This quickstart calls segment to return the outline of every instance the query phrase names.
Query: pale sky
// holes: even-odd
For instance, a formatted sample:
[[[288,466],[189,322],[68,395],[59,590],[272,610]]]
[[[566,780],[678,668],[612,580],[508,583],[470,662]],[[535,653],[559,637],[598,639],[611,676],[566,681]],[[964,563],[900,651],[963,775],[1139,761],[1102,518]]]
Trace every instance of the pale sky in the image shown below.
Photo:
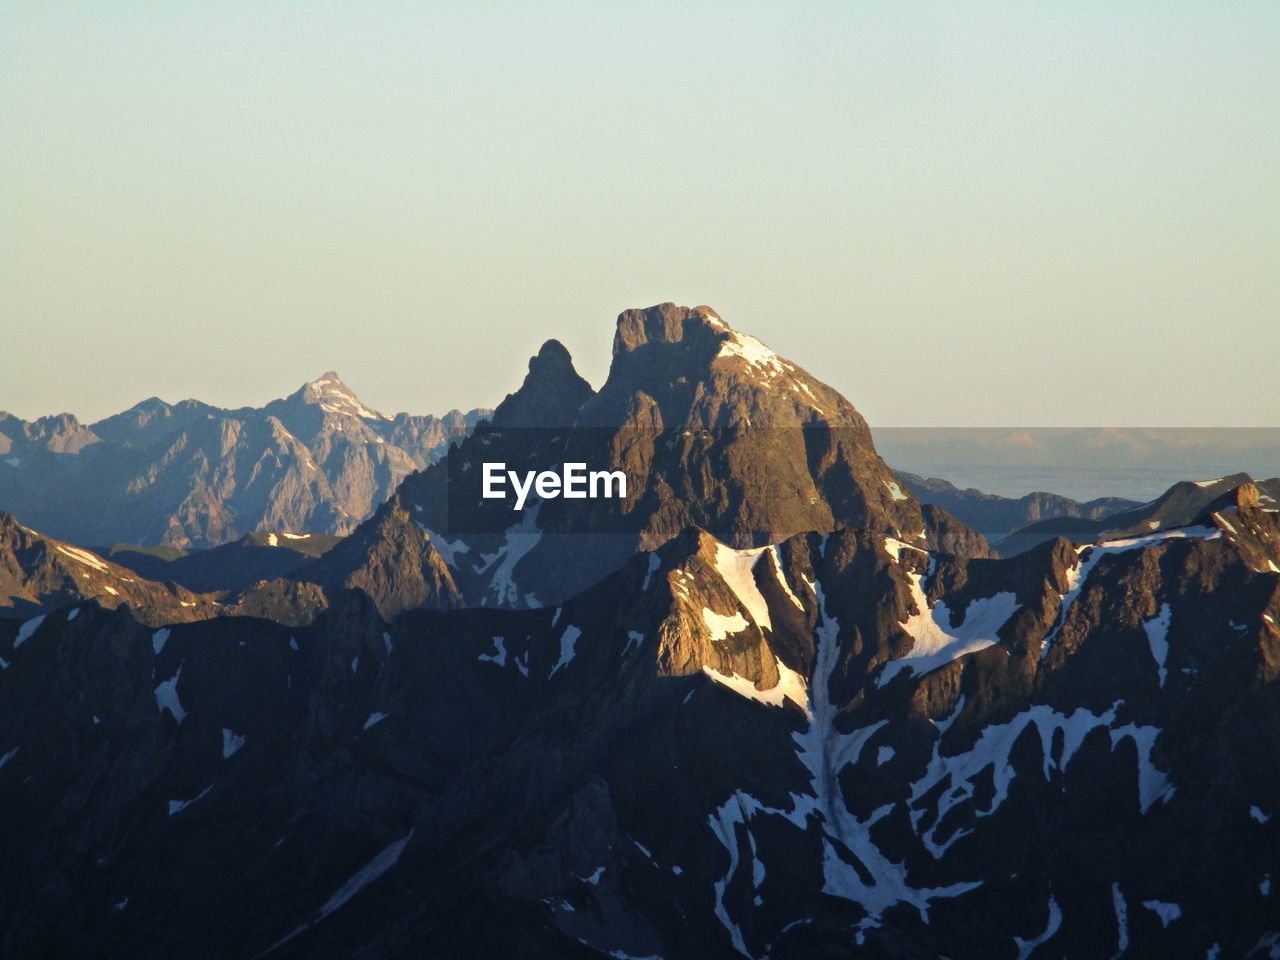
[[[67,410],[91,421],[149,396],[259,405],[334,367],[367,403],[388,411],[432,412],[494,404],[521,381],[528,357],[549,336],[563,340],[592,384],[603,381],[617,312],[666,300],[710,306],[845,393],[874,425],[1278,426],[1274,345],[1280,326],[1280,3],[706,3],[59,3],[0,4],[0,407],[26,417]]]

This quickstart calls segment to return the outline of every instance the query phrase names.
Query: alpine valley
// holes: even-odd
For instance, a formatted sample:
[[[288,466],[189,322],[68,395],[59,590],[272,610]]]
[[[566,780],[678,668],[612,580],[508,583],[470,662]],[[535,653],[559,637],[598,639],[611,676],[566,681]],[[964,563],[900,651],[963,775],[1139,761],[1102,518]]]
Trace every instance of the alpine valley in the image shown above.
[[[868,424],[844,396],[706,308],[664,304],[619,315],[608,378],[595,390],[555,339],[531,358],[526,379],[494,409],[438,418],[377,415],[330,373],[258,411],[148,401],[102,423],[0,421],[0,956],[128,958],[752,958],[756,960],[1280,957],[1280,482],[1240,475],[1181,483],[1150,504],[1113,497],[1084,504],[1043,493],[1012,501],[892,470],[877,453]],[[469,493],[485,461],[525,474],[579,462],[627,475],[625,498],[491,504]]]

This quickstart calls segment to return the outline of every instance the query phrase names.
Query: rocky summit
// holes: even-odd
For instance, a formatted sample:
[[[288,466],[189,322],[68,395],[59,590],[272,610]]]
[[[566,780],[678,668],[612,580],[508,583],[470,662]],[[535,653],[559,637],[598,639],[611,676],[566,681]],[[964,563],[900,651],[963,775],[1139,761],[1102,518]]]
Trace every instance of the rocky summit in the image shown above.
[[[371,595],[385,615],[404,609],[400,595],[429,604],[436,590],[434,574],[421,582],[420,564],[412,560],[397,574],[389,541],[426,540],[447,567],[453,584],[443,595],[447,606],[455,589],[468,605],[532,607],[563,600],[591,584],[641,550],[652,550],[694,525],[739,548],[779,542],[796,533],[862,526],[948,552],[985,557],[988,543],[938,506],[924,511],[878,455],[865,420],[842,395],[746,333],[733,330],[712,308],[663,305],[621,313],[617,321],[610,372],[597,392],[576,372],[566,348],[553,339],[531,359],[525,382],[443,460],[408,478],[385,505],[353,534],[368,545],[353,565],[374,563],[389,574]],[[478,480],[484,462],[502,462],[509,470],[541,469],[568,461],[626,473],[629,486],[625,501],[537,501],[517,515],[504,507],[496,526],[491,511],[465,496],[467,476]]]
[[[1237,476],[1180,485],[1150,504],[1079,509],[1087,536],[1050,536],[1006,557],[936,503],[924,507],[878,457],[866,424],[845,398],[707,309],[665,305],[621,314],[608,380],[596,391],[552,340],[531,360],[526,381],[438,463],[412,475],[342,542],[287,548],[275,532],[190,557],[118,556],[204,587],[224,582],[239,555],[262,577],[210,595],[154,580],[115,600],[106,588],[142,574],[6,519],[0,565],[13,616],[0,619],[0,949],[3,957],[387,958],[436,957],[1050,960],[1054,958],[1248,958],[1280,955],[1280,519],[1273,486]],[[634,482],[623,501],[549,499],[494,517],[467,492],[475,464],[494,460],[522,472],[577,461],[623,469]]]

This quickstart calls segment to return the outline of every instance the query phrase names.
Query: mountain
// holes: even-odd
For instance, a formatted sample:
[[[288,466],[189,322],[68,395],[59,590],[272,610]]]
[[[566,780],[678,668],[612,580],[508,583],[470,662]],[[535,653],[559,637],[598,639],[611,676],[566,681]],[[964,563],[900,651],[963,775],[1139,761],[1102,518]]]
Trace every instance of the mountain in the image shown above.
[[[0,506],[40,529],[73,542],[95,544],[126,542],[200,548],[230,542],[257,531],[344,535],[374,511],[409,473],[427,466],[488,411],[452,412],[443,417],[381,414],[366,405],[331,371],[287,397],[258,408],[222,409],[192,399],[171,405],[154,397],[94,424],[82,425],[69,414],[28,422],[0,413]]]
[[[384,573],[371,595],[385,616],[406,608],[402,597],[430,605],[441,588],[448,607],[456,590],[467,605],[520,607],[558,602],[590,585],[640,550],[652,550],[694,525],[739,548],[778,542],[798,532],[854,526],[879,530],[919,545],[978,556],[988,553],[987,543],[942,509],[924,511],[877,454],[866,421],[843,396],[747,334],[735,331],[710,307],[685,308],[669,303],[622,313],[617,321],[610,372],[597,392],[575,370],[567,349],[552,339],[530,361],[526,380],[441,461],[407,478],[390,500],[348,540],[383,558],[376,563]],[[479,479],[486,461],[520,472],[580,461],[594,470],[624,471],[629,483],[626,499],[575,501],[534,497],[519,515],[506,503],[481,500]],[[430,541],[430,577],[415,558],[394,571],[395,544]],[[353,564],[368,562],[343,545]],[[446,566],[451,584],[435,572]]]
[[[1139,506],[1139,502],[1119,497],[1105,497],[1082,502],[1052,493],[1034,492],[1016,499],[985,493],[973,488],[961,489],[944,479],[923,477],[909,472],[896,471],[901,484],[923,503],[941,506],[968,526],[992,540],[1039,521],[1061,518],[1080,518],[1095,520]]]
[[[1249,484],[1201,524],[1078,548],[1058,538],[1010,560],[937,555],[871,528],[795,534],[776,544],[737,549],[692,526],[551,609],[410,610],[387,622],[364,592],[343,593],[308,627],[227,618],[152,631],[127,613],[88,606],[35,623],[0,625],[0,859],[0,952],[12,957],[406,957],[410,956],[892,958],[1265,956],[1280,940],[1273,885],[1280,854],[1277,727],[1280,723],[1280,522]]]
[[[1191,524],[1219,503],[1230,503],[1239,487],[1254,483],[1246,472],[1208,480],[1178,482],[1154,500],[1093,518],[1068,516],[1045,519],[1016,530],[999,540],[998,547],[1001,554],[1011,556],[1057,536],[1083,541],[1104,537],[1122,537]],[[1255,485],[1263,501],[1274,507],[1280,499],[1280,477],[1259,482]]]
[[[214,597],[199,594],[172,583],[160,583],[138,576],[136,572],[74,545],[49,538],[26,527],[7,513],[0,512],[0,617],[30,618],[69,604],[91,600],[106,608],[129,606],[141,622],[159,625],[217,616],[219,606]]]

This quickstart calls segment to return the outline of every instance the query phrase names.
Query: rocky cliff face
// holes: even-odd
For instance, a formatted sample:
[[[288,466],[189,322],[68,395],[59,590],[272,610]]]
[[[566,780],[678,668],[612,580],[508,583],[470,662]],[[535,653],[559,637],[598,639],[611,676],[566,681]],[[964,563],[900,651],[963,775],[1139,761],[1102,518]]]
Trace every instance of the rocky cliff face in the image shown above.
[[[124,542],[201,548],[232,541],[257,530],[345,534],[373,512],[409,473],[429,465],[454,438],[464,435],[486,411],[452,412],[443,418],[382,414],[367,407],[331,372],[263,408],[222,409],[191,400],[172,405],[153,398],[95,424],[84,426],[68,415],[28,423],[0,414],[0,505],[37,528],[76,542],[103,545]]]
[[[0,941],[7,956],[399,956],[473,954],[539,957],[1109,957],[1266,955],[1278,932],[1271,884],[1280,849],[1276,740],[1263,734],[1280,723],[1280,523],[1248,490],[1197,525],[1080,547],[1056,539],[1012,560],[953,558],[869,529],[797,534],[776,545],[738,549],[692,527],[554,609],[411,611],[387,622],[364,593],[343,594],[308,628],[226,620],[149,630],[125,614],[87,606],[28,627],[0,625],[0,815],[11,828],[0,832]]]

